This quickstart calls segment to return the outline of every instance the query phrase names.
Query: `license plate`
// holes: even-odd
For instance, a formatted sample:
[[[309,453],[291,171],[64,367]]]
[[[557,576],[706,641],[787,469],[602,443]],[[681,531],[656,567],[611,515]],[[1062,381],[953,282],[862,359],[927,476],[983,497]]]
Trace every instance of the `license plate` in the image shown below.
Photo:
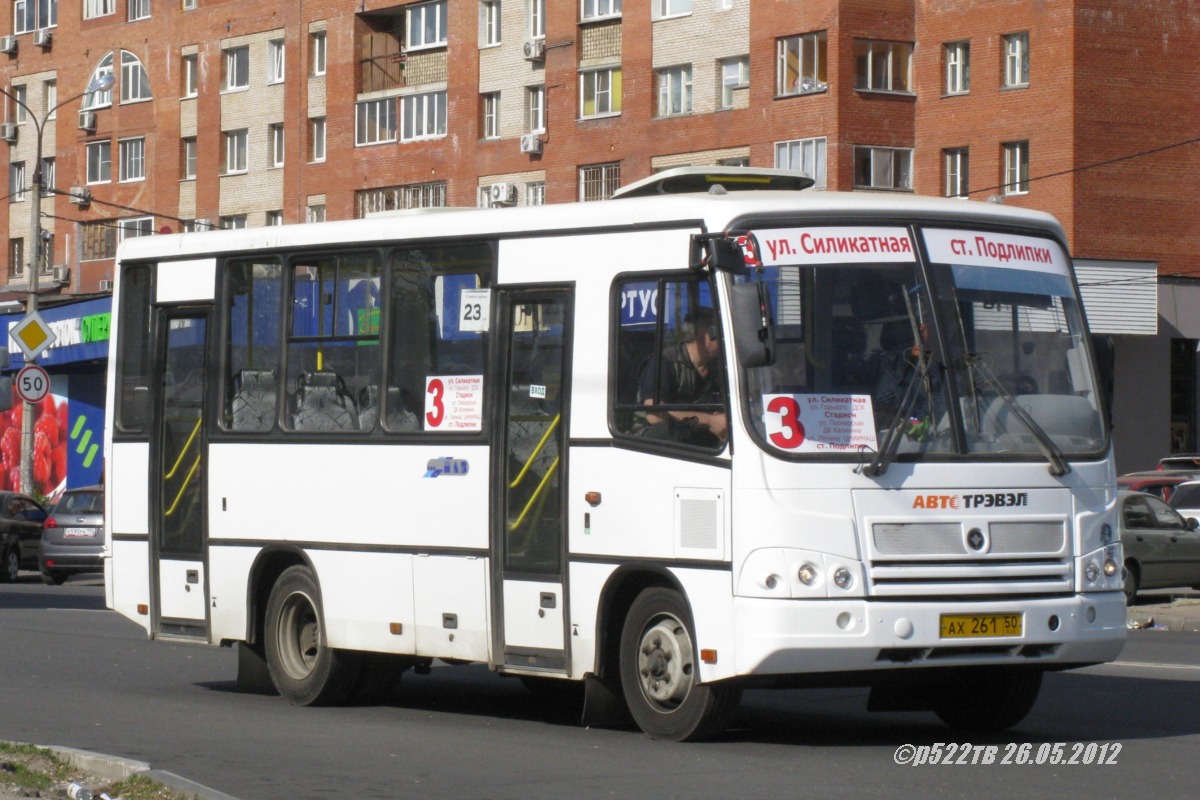
[[[64,529],[64,537],[69,538],[92,538],[95,534],[95,528],[69,527]]]
[[[944,639],[951,638],[980,638],[1021,636],[1023,631],[1023,618],[1021,614],[1005,613],[992,614],[940,615],[940,637]]]

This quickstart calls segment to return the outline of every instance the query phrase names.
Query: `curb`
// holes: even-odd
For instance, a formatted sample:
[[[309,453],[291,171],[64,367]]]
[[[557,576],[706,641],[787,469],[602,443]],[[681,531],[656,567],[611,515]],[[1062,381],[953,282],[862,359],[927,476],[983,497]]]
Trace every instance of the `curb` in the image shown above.
[[[108,780],[119,781],[137,775],[142,775],[173,790],[194,796],[203,800],[238,800],[235,797],[194,782],[168,771],[152,769],[148,763],[73,748],[49,745],[35,745],[51,751],[78,769],[93,773]]]

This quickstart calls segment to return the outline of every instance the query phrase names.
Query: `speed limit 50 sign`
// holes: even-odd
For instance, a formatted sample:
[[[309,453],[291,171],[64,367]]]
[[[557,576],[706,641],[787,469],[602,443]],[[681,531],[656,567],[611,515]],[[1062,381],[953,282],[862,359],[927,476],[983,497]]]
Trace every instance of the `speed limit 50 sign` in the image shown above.
[[[50,389],[50,379],[48,373],[41,367],[35,364],[30,364],[22,368],[18,373],[16,379],[16,387],[18,394],[24,402],[37,403],[46,397]]]

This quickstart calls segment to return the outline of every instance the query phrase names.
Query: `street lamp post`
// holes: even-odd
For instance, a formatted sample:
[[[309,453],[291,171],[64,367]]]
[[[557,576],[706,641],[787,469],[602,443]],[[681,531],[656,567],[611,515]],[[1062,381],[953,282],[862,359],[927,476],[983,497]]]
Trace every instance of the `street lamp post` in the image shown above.
[[[111,72],[94,79],[85,90],[58,103],[46,111],[40,119],[27,104],[6,90],[0,87],[0,93],[24,108],[36,132],[36,149],[30,189],[30,220],[28,290],[26,304],[26,317],[33,315],[38,309],[38,289],[41,254],[41,244],[40,205],[42,197],[42,158],[43,136],[45,125],[56,110],[93,92],[105,92],[113,86],[114,77]],[[35,437],[33,404],[23,400],[22,419],[20,475],[21,491],[33,495],[35,488],[33,478],[34,446]],[[26,358],[26,364],[35,364],[36,358]]]

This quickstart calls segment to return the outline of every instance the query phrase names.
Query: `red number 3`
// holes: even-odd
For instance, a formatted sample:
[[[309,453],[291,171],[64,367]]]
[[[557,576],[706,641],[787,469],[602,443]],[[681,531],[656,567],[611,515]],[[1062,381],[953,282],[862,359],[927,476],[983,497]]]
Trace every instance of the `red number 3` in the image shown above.
[[[805,429],[800,420],[800,408],[798,402],[793,397],[776,397],[771,400],[766,408],[768,412],[780,414],[783,430],[772,433],[768,437],[774,445],[783,449],[796,449],[805,441]]]
[[[427,394],[431,395],[432,410],[426,412],[426,423],[432,428],[438,428],[444,419],[445,412],[443,400],[445,391],[443,382],[439,379],[435,379],[430,380],[427,390]]]

